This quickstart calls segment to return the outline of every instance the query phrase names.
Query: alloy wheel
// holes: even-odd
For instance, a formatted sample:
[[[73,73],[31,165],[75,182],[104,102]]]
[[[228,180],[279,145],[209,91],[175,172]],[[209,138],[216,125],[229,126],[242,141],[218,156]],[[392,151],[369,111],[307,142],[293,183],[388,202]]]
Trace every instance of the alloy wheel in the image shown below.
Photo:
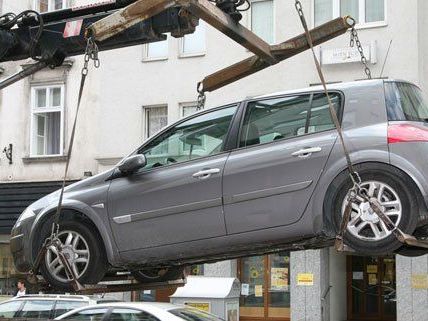
[[[372,208],[371,208],[369,203],[362,198],[357,196],[356,202],[352,202],[352,211],[350,220],[347,227],[347,232],[359,239],[373,242],[382,240],[388,237],[392,233],[379,218]],[[385,214],[391,219],[395,226],[398,226],[402,217],[402,204],[397,192],[393,188],[386,184],[378,181],[368,181],[362,183],[360,186],[366,190],[370,198],[376,198]],[[346,196],[342,204],[342,216],[343,216],[347,202],[347,198]]]
[[[57,235],[62,245],[64,255],[68,261],[78,279],[85,273],[88,267],[90,258],[90,253],[88,244],[82,235],[74,231],[62,231]],[[56,279],[65,283],[72,279],[71,275],[68,274],[59,258],[56,248],[50,247],[47,252],[45,258],[46,267],[51,275]]]

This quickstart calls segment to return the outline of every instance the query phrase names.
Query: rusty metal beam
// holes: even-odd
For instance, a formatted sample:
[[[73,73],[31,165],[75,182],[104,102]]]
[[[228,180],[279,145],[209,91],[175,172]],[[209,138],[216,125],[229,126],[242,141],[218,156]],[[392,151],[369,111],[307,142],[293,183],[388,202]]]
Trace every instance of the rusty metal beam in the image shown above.
[[[272,55],[270,45],[255,34],[240,24],[234,21],[231,17],[216,6],[207,0],[177,0],[178,3],[194,15],[202,19],[215,28],[233,40],[237,42],[258,56],[264,61],[269,64],[274,64],[277,62],[274,56]]]
[[[207,92],[213,91],[264,69],[271,65],[262,60],[257,56],[253,56],[244,60],[208,76],[202,80],[203,90]],[[351,22],[347,17],[343,17],[328,22],[310,31],[314,45],[318,45],[345,33],[351,26]],[[278,62],[289,58],[309,49],[309,46],[304,33],[296,37],[286,41],[280,44],[271,46],[271,51],[277,61]]]
[[[88,36],[92,36],[97,41],[103,41],[123,31],[136,24],[152,17],[162,12],[163,11],[176,5],[176,0],[140,0],[96,22],[89,26],[86,32]]]

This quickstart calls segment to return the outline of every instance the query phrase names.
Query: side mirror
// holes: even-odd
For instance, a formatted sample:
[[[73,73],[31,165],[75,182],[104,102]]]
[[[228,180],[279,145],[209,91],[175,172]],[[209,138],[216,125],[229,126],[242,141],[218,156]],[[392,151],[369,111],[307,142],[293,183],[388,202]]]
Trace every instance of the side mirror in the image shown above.
[[[123,174],[127,175],[132,173],[145,166],[146,164],[146,157],[142,154],[136,154],[138,155],[133,155],[125,159],[119,163],[117,167],[120,171]]]

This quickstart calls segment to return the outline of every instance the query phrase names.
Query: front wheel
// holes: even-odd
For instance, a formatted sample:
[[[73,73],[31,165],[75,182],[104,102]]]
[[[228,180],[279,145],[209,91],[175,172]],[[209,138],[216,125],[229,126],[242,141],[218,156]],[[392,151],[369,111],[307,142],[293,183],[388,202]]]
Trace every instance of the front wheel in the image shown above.
[[[62,245],[64,255],[74,272],[79,282],[83,284],[96,284],[103,278],[107,270],[107,261],[102,241],[94,229],[79,221],[66,221],[60,223],[60,229],[58,237]],[[47,282],[56,289],[66,291],[72,291],[73,289],[70,283],[71,277],[66,271],[58,256],[57,250],[53,247],[50,247],[41,263],[40,271]],[[50,234],[43,231],[44,237],[42,241]],[[51,226],[48,222],[45,226]]]
[[[395,225],[405,233],[413,234],[418,220],[418,202],[415,194],[412,190],[413,182],[403,173],[395,168],[379,165],[359,165],[356,169],[360,174],[362,181],[361,187],[367,191],[370,198],[376,198],[385,213]],[[360,196],[352,204],[352,213],[344,237],[344,242],[358,252],[368,255],[382,255],[389,254],[398,249],[402,244],[380,219],[368,203]],[[332,201],[328,202],[332,213],[334,213],[334,221],[337,233],[347,204],[347,196],[352,184],[346,172],[335,179],[332,190]]]

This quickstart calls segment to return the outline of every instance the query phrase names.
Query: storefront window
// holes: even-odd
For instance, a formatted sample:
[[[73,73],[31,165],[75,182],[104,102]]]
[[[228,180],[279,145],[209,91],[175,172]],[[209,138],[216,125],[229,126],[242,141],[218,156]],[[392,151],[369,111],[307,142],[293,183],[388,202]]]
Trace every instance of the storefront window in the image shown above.
[[[0,244],[0,295],[14,295],[16,291],[16,284],[19,277],[14,267],[13,260],[10,250],[9,243]]]
[[[275,254],[269,256],[270,266],[270,275],[269,298],[269,302],[268,317],[282,317],[290,315],[290,289],[289,262],[290,258],[289,254],[279,255]]]
[[[357,320],[393,320],[396,315],[396,282],[395,259],[393,256],[385,257],[374,257],[348,256],[348,314],[348,319]]]
[[[241,309],[240,314],[242,317],[247,316],[255,316],[264,317],[264,296],[265,276],[265,258],[261,256],[259,257],[252,257],[241,259],[241,301],[240,307]]]
[[[290,279],[289,275],[290,257],[288,252],[276,254],[245,258],[241,259],[239,273],[241,284],[241,290],[240,309],[241,321],[247,318],[264,320],[266,318],[278,318],[282,320],[290,318]]]

